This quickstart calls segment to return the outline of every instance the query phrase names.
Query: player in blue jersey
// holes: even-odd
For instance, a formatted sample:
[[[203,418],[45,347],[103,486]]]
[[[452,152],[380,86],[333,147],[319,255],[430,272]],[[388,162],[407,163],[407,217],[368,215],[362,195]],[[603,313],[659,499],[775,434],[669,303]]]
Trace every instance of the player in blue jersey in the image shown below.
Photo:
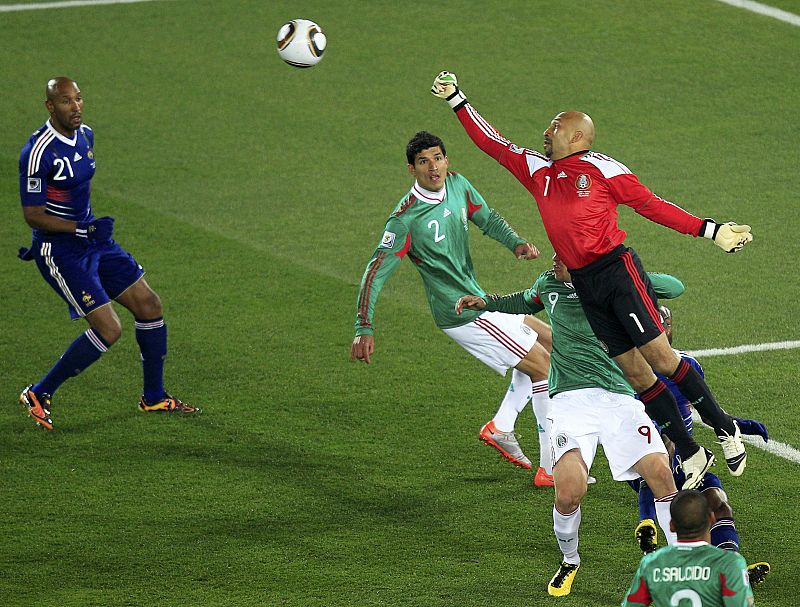
[[[93,130],[83,123],[84,102],[80,89],[72,79],[61,76],[47,82],[45,106],[50,114],[49,120],[34,133],[22,149],[19,166],[21,203],[25,220],[32,229],[31,248],[19,250],[22,260],[34,260],[45,280],[67,304],[72,319],[85,318],[90,327],[71,344],[43,378],[25,388],[20,395],[20,402],[27,407],[29,415],[42,427],[52,429],[51,400],[54,393],[64,382],[93,364],[121,336],[121,323],[110,301],[115,300],[133,313],[144,374],[144,388],[138,407],[144,411],[195,413],[200,410],[168,394],[163,385],[163,370],[167,349],[167,328],[164,322],[160,298],[145,281],[143,269],[129,253],[113,240],[114,218],[94,216],[90,201],[91,180],[96,168]]]
[[[706,472],[697,488],[706,498],[715,517],[710,533],[710,544],[726,550],[739,551],[740,541],[734,518],[732,509],[721,481],[714,473]],[[635,536],[642,551],[647,554],[657,549],[657,529],[653,493],[643,480],[631,481],[631,485],[639,494],[639,504],[640,522],[635,531]],[[692,410],[687,398],[683,395],[675,384],[667,378],[660,376],[675,397],[682,417],[688,432],[692,434],[693,428]],[[764,425],[754,420],[735,418],[743,434],[757,435],[768,441],[768,432]],[[764,561],[747,566],[751,587],[761,583],[770,572],[770,565]],[[659,311],[662,317],[666,336],[671,346],[673,342],[673,315],[668,307],[661,305]],[[677,488],[682,488],[685,478],[682,468],[680,456],[673,454],[671,464]],[[704,377],[703,368],[695,358],[686,352],[675,350],[678,355]],[[666,445],[671,446],[668,439],[662,436]]]

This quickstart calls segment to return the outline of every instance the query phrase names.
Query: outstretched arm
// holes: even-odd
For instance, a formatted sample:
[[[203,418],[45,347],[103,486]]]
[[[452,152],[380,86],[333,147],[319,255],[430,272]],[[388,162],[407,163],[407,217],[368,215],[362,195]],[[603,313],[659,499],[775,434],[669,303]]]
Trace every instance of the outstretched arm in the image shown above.
[[[516,258],[528,260],[536,259],[539,255],[539,251],[535,246],[519,236],[516,232],[498,212],[490,208],[480,193],[461,175],[460,177],[465,183],[467,190],[468,212],[468,219],[481,229],[484,234],[495,240],[513,252]]]
[[[456,311],[459,315],[463,309],[494,311],[513,314],[534,314],[543,308],[528,300],[530,296],[530,291],[520,291],[507,295],[487,295],[485,298],[473,295],[469,295],[461,297],[456,304]]]
[[[507,139],[479,113],[467,100],[463,92],[459,88],[455,74],[448,72],[441,72],[434,81],[431,91],[433,95],[446,100],[455,113],[468,135],[477,147],[493,158],[513,174],[519,181],[525,185],[535,167],[549,162],[547,158],[535,151],[518,146]]]
[[[402,259],[408,251],[410,246],[410,235],[403,223],[395,218],[390,218],[386,225],[381,241],[367,265],[362,278],[357,301],[357,310],[355,324],[355,338],[351,346],[351,360],[363,360],[368,364],[374,349],[373,326],[372,322],[375,306],[380,292],[383,286],[399,265]]]

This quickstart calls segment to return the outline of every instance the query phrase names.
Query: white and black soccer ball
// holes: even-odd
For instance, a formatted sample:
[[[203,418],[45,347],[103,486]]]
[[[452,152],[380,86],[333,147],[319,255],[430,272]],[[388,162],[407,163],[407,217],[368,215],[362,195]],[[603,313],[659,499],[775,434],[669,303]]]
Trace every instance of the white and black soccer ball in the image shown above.
[[[312,21],[305,19],[294,19],[282,25],[277,34],[277,50],[279,55],[287,64],[300,68],[309,68],[320,62],[326,49],[327,41],[326,37],[319,25]]]

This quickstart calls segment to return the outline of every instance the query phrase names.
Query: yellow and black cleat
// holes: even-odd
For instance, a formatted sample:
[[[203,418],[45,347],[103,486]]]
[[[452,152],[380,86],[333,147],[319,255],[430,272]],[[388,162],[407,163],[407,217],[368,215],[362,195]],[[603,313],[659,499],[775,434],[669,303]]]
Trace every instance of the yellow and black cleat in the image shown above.
[[[576,575],[577,571],[580,566],[579,564],[573,564],[562,562],[558,570],[551,580],[548,586],[548,593],[552,596],[567,596],[571,591],[571,587]]]
[[[764,581],[771,570],[770,564],[766,562],[757,562],[747,566],[747,570],[749,579],[750,587],[754,587],[760,584]]]
[[[635,538],[639,545],[639,547],[644,554],[648,554],[653,552],[657,549],[658,537],[657,527],[652,519],[643,519],[635,529]]]

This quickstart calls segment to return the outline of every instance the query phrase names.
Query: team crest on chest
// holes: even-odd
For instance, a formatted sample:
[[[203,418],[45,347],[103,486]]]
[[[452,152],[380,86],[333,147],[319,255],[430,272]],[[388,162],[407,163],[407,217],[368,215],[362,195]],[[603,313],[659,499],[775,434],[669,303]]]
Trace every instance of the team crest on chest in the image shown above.
[[[591,178],[586,174],[580,174],[577,178],[575,184],[578,191],[577,193],[579,197],[588,197],[590,194],[590,190],[592,183]]]

